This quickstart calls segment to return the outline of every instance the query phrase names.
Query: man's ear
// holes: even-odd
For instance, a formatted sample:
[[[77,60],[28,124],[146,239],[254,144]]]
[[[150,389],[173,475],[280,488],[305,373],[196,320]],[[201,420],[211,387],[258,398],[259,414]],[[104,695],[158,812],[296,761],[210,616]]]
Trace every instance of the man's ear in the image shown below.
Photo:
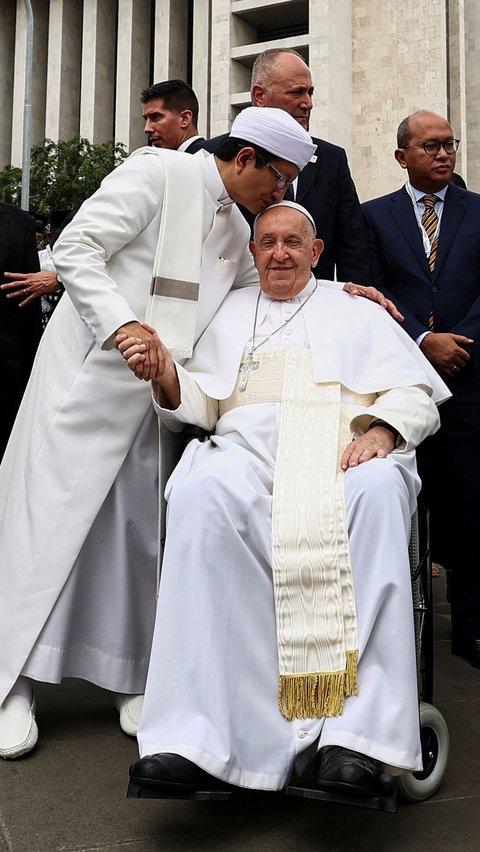
[[[256,157],[254,148],[250,146],[246,146],[240,150],[236,156],[235,161],[236,169],[238,173],[242,172],[247,165],[249,161],[253,160],[255,161]]]
[[[320,239],[315,239],[313,245],[312,249],[312,253],[311,268],[315,268],[324,249],[324,242]]]
[[[399,164],[403,169],[407,169],[407,165],[405,157],[405,153],[404,149],[396,149],[394,154],[395,158]]]
[[[193,115],[192,110],[186,109],[181,111],[179,115],[180,119],[180,126],[183,128],[187,127],[192,121]]]
[[[265,94],[264,87],[259,84],[253,84],[251,91],[251,98],[253,106],[265,106]]]
[[[255,259],[256,253],[256,249],[254,240],[250,240],[249,245],[249,249],[254,259]]]

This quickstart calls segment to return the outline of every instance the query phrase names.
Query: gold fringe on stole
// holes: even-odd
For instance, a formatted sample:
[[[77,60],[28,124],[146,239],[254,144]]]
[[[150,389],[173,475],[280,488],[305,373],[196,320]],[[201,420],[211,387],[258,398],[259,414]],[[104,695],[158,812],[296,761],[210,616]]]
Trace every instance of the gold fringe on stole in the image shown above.
[[[337,716],[343,714],[346,678],[346,671],[296,675],[281,675],[279,683],[279,708],[283,716],[288,720]]]
[[[346,658],[346,681],[345,692],[346,696],[358,695],[358,650],[347,651]]]
[[[343,714],[345,697],[358,694],[358,650],[346,652],[346,671],[316,673],[279,675],[278,703],[280,711],[287,720],[338,716]]]

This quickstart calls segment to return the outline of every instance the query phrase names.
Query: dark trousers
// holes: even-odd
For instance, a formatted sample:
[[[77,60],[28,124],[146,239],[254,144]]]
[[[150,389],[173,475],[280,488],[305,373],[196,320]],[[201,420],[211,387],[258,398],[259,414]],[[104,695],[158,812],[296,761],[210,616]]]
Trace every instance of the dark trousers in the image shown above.
[[[440,406],[441,428],[437,434],[427,439],[417,450],[418,466],[423,485],[422,496],[430,509],[432,558],[451,571],[451,598],[452,636],[455,640],[470,639],[480,639],[480,404],[467,404],[452,399]]]

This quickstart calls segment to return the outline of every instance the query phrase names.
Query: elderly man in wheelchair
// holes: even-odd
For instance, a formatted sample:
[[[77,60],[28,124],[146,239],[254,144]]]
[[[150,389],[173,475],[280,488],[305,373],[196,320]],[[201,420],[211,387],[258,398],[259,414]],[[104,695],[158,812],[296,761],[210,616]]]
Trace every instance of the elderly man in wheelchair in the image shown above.
[[[154,638],[139,736],[140,758],[130,769],[131,782],[140,793],[181,797],[205,790],[281,790],[308,771],[311,787],[355,797],[376,796],[384,773],[398,774],[422,771],[413,613],[408,545],[419,486],[414,447],[439,427],[437,405],[450,394],[413,342],[379,306],[318,285],[311,272],[323,248],[309,213],[294,202],[279,202],[258,215],[251,248],[260,277],[260,286],[230,293],[198,344],[191,361],[177,366],[158,338],[159,365],[153,380],[154,400],[161,422],[174,432],[191,423],[208,430],[209,440],[192,440],[167,485],[167,532]],[[142,344],[131,337],[118,345],[137,377],[144,378]]]

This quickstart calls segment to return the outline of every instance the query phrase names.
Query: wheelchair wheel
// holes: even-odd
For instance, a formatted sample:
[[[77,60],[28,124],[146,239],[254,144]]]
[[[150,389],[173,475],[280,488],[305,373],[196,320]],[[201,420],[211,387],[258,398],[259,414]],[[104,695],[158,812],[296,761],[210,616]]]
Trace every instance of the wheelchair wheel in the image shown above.
[[[402,798],[407,801],[416,802],[426,800],[435,793],[442,781],[448,760],[449,746],[450,742],[448,729],[444,718],[438,709],[429,704],[420,702],[420,731],[422,747],[423,770],[419,772],[413,772],[400,776],[396,779],[399,792]]]

